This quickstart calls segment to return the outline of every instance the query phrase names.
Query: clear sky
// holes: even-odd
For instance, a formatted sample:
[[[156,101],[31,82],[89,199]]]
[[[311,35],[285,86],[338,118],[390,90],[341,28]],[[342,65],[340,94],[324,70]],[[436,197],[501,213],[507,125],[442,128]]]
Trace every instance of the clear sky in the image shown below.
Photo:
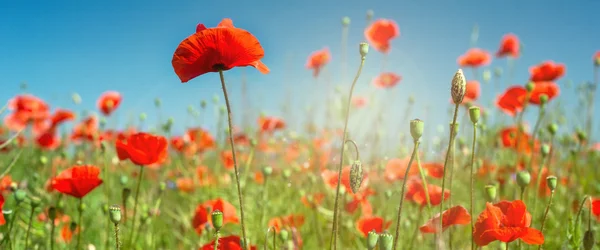
[[[239,0],[217,1],[112,0],[94,1],[3,1],[0,5],[0,99],[3,102],[20,92],[19,83],[27,81],[28,91],[48,101],[52,106],[78,110],[95,109],[95,100],[103,91],[116,90],[123,94],[124,100],[118,114],[120,122],[145,110],[151,123],[157,119],[152,104],[156,97],[162,98],[165,115],[175,117],[179,132],[185,125],[187,105],[198,107],[201,100],[211,100],[215,94],[223,101],[217,74],[204,75],[184,84],[180,83],[171,66],[172,55],[179,42],[194,32],[197,23],[203,23],[208,27],[216,26],[222,18],[232,18],[235,25],[251,32],[259,39],[265,50],[264,63],[271,68],[272,74],[262,75],[253,68],[231,70],[225,74],[232,95],[237,122],[241,120],[241,79],[244,72],[248,80],[248,93],[253,109],[277,116],[291,115],[297,123],[306,106],[325,91],[323,87],[329,78],[334,85],[342,85],[345,93],[359,61],[357,44],[364,40],[365,12],[372,8],[376,18],[394,19],[400,26],[401,36],[393,41],[387,69],[404,77],[393,93],[374,92],[369,80],[381,71],[382,56],[374,50],[369,53],[357,95],[375,94],[379,102],[388,103],[385,115],[389,117],[402,117],[408,96],[412,94],[418,100],[410,118],[426,118],[429,125],[447,124],[447,111],[450,79],[458,67],[455,59],[469,48],[472,29],[476,23],[480,29],[477,46],[495,53],[502,35],[510,32],[518,34],[524,46],[523,56],[516,62],[514,83],[522,84],[527,80],[529,67],[545,60],[553,60],[567,64],[567,75],[559,83],[563,88],[559,101],[568,112],[576,108],[574,89],[565,86],[570,79],[575,85],[592,79],[591,55],[600,48],[598,20],[599,1],[517,0],[493,1],[460,0],[400,1],[311,0],[299,1],[247,1]],[[314,80],[310,71],[304,68],[308,54],[326,46],[330,48],[333,58],[322,79]],[[348,54],[349,65],[345,83],[340,81],[341,19],[344,15],[351,18]],[[482,105],[489,105],[497,94],[491,85],[483,85]],[[290,99],[286,93],[290,93],[294,113],[282,113],[280,106]],[[76,108],[69,97],[75,92],[82,96],[84,102]],[[506,60],[494,60],[490,68],[507,65]],[[429,116],[424,114],[426,106],[431,107]],[[363,119],[362,123],[373,123],[373,119]],[[575,119],[568,126],[579,126]]]

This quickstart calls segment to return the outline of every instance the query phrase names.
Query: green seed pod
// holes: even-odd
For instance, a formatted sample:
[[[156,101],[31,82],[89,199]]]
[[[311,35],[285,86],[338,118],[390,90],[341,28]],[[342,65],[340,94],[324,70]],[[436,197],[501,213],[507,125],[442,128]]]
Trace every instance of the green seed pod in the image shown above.
[[[363,42],[364,43],[360,43],[359,47],[359,51],[362,58],[364,59],[368,53],[369,51],[369,46],[368,44]]]
[[[140,112],[139,119],[141,122],[142,122],[146,120],[147,118],[147,114],[143,112],[141,114]]]
[[[76,105],[80,104],[82,100],[81,96],[77,93],[73,93],[71,97],[72,97],[72,100],[75,105]]]
[[[393,246],[393,237],[391,234],[387,233],[383,233],[379,235],[379,245],[381,250],[391,250]]]
[[[494,76],[497,77],[497,78],[502,76],[503,72],[502,68],[498,67],[497,66],[494,70]]]
[[[378,243],[379,236],[376,232],[375,230],[372,230],[368,233],[367,238],[367,246],[369,250],[374,250],[377,245],[377,241]]]
[[[4,217],[5,221],[9,222],[10,221],[12,220],[13,212],[12,210],[3,210],[1,211]]]
[[[528,91],[526,92],[532,92],[535,87],[535,83],[531,82],[529,82],[525,85],[525,89]]]
[[[374,11],[372,10],[367,10],[366,14],[366,18],[368,22],[371,21],[374,15]]]
[[[109,215],[110,206],[107,204],[103,204],[102,206],[102,210],[105,215]]]
[[[262,172],[264,176],[270,176],[272,174],[273,170],[274,169],[270,166],[265,166],[264,168],[263,166]]]
[[[547,144],[543,144],[541,147],[541,153],[543,157],[547,157],[550,151],[550,146]]]
[[[342,18],[342,26],[346,27],[349,26],[349,25],[351,21],[351,19],[347,16],[346,16]]]
[[[516,179],[517,183],[521,188],[525,188],[529,184],[531,180],[531,176],[529,172],[525,170],[518,173],[517,172]]]
[[[411,105],[415,103],[415,99],[414,95],[410,95],[408,101],[410,105]]]
[[[558,125],[556,123],[552,123],[548,125],[547,129],[551,136],[553,136],[557,133],[558,129]]]
[[[211,217],[213,226],[217,232],[218,231],[219,231],[223,225],[223,214],[220,210],[216,210],[212,212]]]
[[[214,104],[218,104],[219,102],[219,95],[215,94],[216,95],[213,95],[212,101]]]
[[[363,177],[363,172],[362,163],[358,160],[357,160],[352,164],[350,172],[350,185],[353,193],[356,194],[359,190],[361,186],[364,176]]]
[[[166,190],[167,184],[163,181],[162,180],[159,184],[159,190],[160,192],[164,192]]]
[[[48,209],[48,216],[50,219],[50,220],[54,221],[56,219],[57,213],[57,209],[53,206]]]
[[[207,101],[205,100],[201,100],[200,105],[202,109],[206,108],[207,104]]]
[[[48,162],[48,158],[45,156],[40,156],[39,161],[41,165],[46,165]]]
[[[128,182],[128,177],[126,175],[122,175],[120,178],[120,184],[122,185],[126,185]]]
[[[548,95],[544,94],[542,94],[538,97],[540,98],[540,103],[542,106],[546,104],[547,104],[547,103],[549,99]]]
[[[87,205],[85,203],[81,203],[78,207],[78,211],[81,212],[85,211],[87,209]]]
[[[595,244],[595,239],[594,232],[593,230],[589,230],[585,232],[583,240],[583,246],[585,250],[592,250]]]
[[[283,171],[283,175],[286,179],[290,178],[292,173],[290,169],[286,169],[284,170]]]
[[[388,197],[388,199],[392,197],[393,193],[392,190],[388,190],[390,189],[386,190],[384,194],[387,199]]]
[[[423,121],[418,119],[415,119],[410,121],[410,130],[411,136],[412,136],[414,141],[418,141],[422,136],[424,131],[424,123]]]
[[[156,108],[160,108],[161,104],[162,103],[160,98],[155,98],[154,103],[154,104]]]
[[[577,133],[577,137],[579,141],[579,142],[583,142],[587,140],[587,134],[583,131],[584,130],[578,129],[576,133]]]
[[[287,241],[289,236],[289,232],[287,230],[283,229],[281,229],[279,233],[280,238],[283,242]]]
[[[546,178],[546,183],[548,187],[551,191],[554,191],[556,189],[557,185],[557,177],[555,176],[550,176]]]
[[[119,205],[111,205],[109,209],[109,213],[110,219],[114,224],[118,224],[121,220],[122,215],[121,213],[121,209]]]
[[[489,69],[485,69],[487,70],[484,70],[482,76],[484,83],[488,83],[491,79],[492,75],[492,73]]]
[[[485,191],[486,197],[488,201],[494,201],[496,198],[497,194],[497,190],[495,185],[486,185],[485,187]]]
[[[479,120],[481,114],[480,109],[479,107],[473,106],[469,108],[469,116],[473,124],[477,124]]]
[[[32,208],[36,208],[40,206],[41,204],[41,199],[38,197],[31,197],[30,200],[30,206],[31,204]]]
[[[27,193],[23,190],[19,189],[14,192],[14,197],[17,203],[18,204],[24,201],[27,197]]]

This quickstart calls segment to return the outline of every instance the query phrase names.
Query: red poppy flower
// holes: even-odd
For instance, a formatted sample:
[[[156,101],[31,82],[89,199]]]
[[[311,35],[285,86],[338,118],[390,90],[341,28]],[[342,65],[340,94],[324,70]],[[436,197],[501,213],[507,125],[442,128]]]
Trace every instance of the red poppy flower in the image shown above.
[[[0,192],[0,211],[1,211],[5,202],[5,200],[2,194]],[[4,217],[3,213],[0,213],[0,226],[6,224],[6,221]]]
[[[352,200],[345,205],[345,210],[349,213],[354,213],[360,206],[362,214],[360,214],[364,217],[372,216],[373,210],[371,203],[368,201],[368,197],[374,195],[375,191],[371,188],[367,188],[364,192],[361,192],[357,194],[352,194]]]
[[[71,111],[63,109],[56,109],[53,114],[51,118],[51,123],[50,127],[56,127],[63,123],[63,122],[70,121],[75,119],[75,114]]]
[[[191,128],[186,131],[186,136],[188,140],[194,144],[195,144],[196,148],[199,152],[203,152],[206,150],[214,148],[216,145],[215,141],[212,135],[206,130],[202,128]]]
[[[316,77],[318,76],[321,70],[331,59],[331,55],[328,48],[326,47],[321,50],[316,51],[310,54],[310,55],[306,64],[306,67],[313,70],[313,76]]]
[[[53,150],[59,147],[61,142],[59,137],[56,133],[56,129],[52,128],[50,129],[49,129],[44,133],[40,135],[36,138],[36,142],[38,146],[45,150]]]
[[[129,137],[126,142],[116,141],[116,147],[117,153],[120,160],[126,160],[128,159],[135,164],[140,166],[149,165],[161,162],[165,160],[167,155],[167,140],[163,137],[140,132]]]
[[[325,195],[321,193],[316,193],[309,195],[305,195],[301,197],[301,201],[306,207],[311,208],[315,208],[320,205],[325,197]]]
[[[594,65],[598,67],[599,65],[600,67],[600,51],[597,51],[594,56],[593,58],[594,64]]]
[[[513,126],[511,127],[507,127],[500,131],[500,134],[502,142],[502,146],[506,148],[512,148],[518,151],[530,153],[532,149],[530,143],[531,135],[524,131],[518,132],[518,128]],[[539,142],[534,142],[534,147],[537,149]],[[517,133],[519,137],[517,142]]]
[[[272,218],[268,223],[268,227],[274,227],[276,232],[278,232],[282,229],[286,228],[287,227],[299,228],[300,227],[304,224],[305,220],[304,216],[300,214],[293,214],[285,216]]]
[[[382,53],[388,53],[390,48],[390,44],[391,40],[399,36],[400,34],[399,28],[395,21],[387,19],[380,19],[375,21],[368,27],[366,29],[364,33],[367,40],[371,46]]]
[[[8,101],[8,110],[13,111],[5,117],[4,124],[10,131],[19,131],[23,129],[28,125],[32,124],[34,134],[42,133],[47,129],[48,125],[46,122],[50,115],[50,110],[48,104],[41,99],[35,96],[25,94],[27,95],[18,95]]]
[[[372,83],[375,87],[383,89],[386,88],[391,88],[395,86],[402,80],[401,76],[394,73],[388,72],[384,73],[382,73],[374,79]]]
[[[328,169],[321,171],[321,175],[324,181],[329,187],[333,189],[337,188],[338,180],[338,173],[337,171],[327,170]],[[347,166],[342,169],[341,181],[342,185],[346,190],[348,193],[352,193],[352,190],[350,184],[350,166]],[[368,181],[367,174],[364,174],[363,179],[362,185],[361,186],[361,190],[363,190],[367,187],[368,183]]]
[[[500,58],[504,57],[509,56],[513,58],[517,58],[519,56],[520,52],[520,44],[519,40],[517,36],[513,34],[505,34],[502,39],[500,46],[496,54],[496,56]]]
[[[286,123],[282,119],[274,117],[264,117],[260,116],[258,120],[258,125],[260,129],[261,132],[273,133],[277,130],[281,130],[285,128],[286,127]]]
[[[490,53],[482,49],[476,48],[472,48],[458,58],[457,63],[462,67],[470,67],[477,68],[483,66],[489,65],[491,61],[491,58]]]
[[[443,171],[444,167],[443,164],[435,162],[430,162],[426,163],[422,163],[422,168],[426,170],[429,176],[433,177],[434,178],[438,178],[438,179],[443,177]]]
[[[392,222],[390,221],[384,221],[384,219],[380,217],[371,216],[369,217],[363,217],[359,219],[356,223],[356,226],[359,232],[360,232],[366,237],[370,231],[374,231],[378,233],[383,233],[383,231],[389,228]]]
[[[224,164],[225,169],[232,170],[230,169],[234,169],[233,153],[230,151],[222,151],[220,157],[221,155],[221,159],[223,166]]]
[[[444,231],[449,227],[455,225],[463,225],[470,224],[470,220],[471,218],[468,212],[464,207],[460,206],[455,206],[445,210],[442,214],[442,231]],[[422,226],[418,229],[423,233],[435,233],[440,232],[436,229],[440,226],[439,225],[440,216],[438,212],[433,218],[429,220]]]
[[[352,99],[352,104],[357,108],[361,108],[367,105],[368,103],[368,99],[364,97],[358,96],[354,96]]]
[[[239,28],[234,27],[231,19],[226,18],[215,28],[206,28],[203,24],[199,24],[196,29],[196,33],[190,36],[181,42],[174,53],[172,63],[175,72],[183,83],[206,73],[224,71],[237,67],[241,67],[250,66],[254,67],[264,74],[269,72],[268,67],[260,61],[264,56],[264,51],[257,38],[247,31]]]
[[[71,136],[71,140],[78,140],[97,141],[101,138],[99,138],[98,123],[98,119],[94,116],[90,116],[84,120],[74,126]]]
[[[221,237],[219,238],[219,242],[217,248],[219,250],[243,250],[243,249],[240,244],[241,240],[242,239],[238,236],[232,235],[231,236]],[[200,250],[212,250],[216,249],[214,247],[215,241],[213,240],[212,242],[201,247]],[[252,250],[257,250],[256,246],[250,246],[249,249]]]
[[[535,82],[544,81],[555,81],[564,76],[566,70],[566,66],[564,64],[556,63],[552,61],[545,61],[538,65],[530,67],[529,71],[531,76],[530,80]]]
[[[480,83],[475,80],[471,80],[466,83],[465,95],[462,103],[471,103],[477,101],[481,93]]]
[[[519,239],[528,244],[539,245],[544,243],[544,235],[538,230],[530,228],[531,220],[531,216],[527,211],[526,205],[520,200],[516,200],[511,202],[505,201],[495,204],[487,203],[486,208],[479,216],[474,226],[473,236],[476,244],[480,246],[485,246],[492,242],[497,240],[508,243],[513,241]]]
[[[534,87],[534,88],[531,93],[529,101],[530,103],[539,105],[541,104],[540,97],[543,94],[547,96],[549,101],[553,99],[558,96],[560,92],[560,88],[559,87],[556,83],[552,82],[535,82]]]
[[[513,86],[506,90],[506,92],[499,96],[496,102],[497,107],[507,114],[511,116],[515,116],[519,112],[523,110],[527,96],[527,91],[524,87],[520,86]]]
[[[236,214],[236,210],[234,206],[230,203],[222,199],[218,198],[219,199],[211,200],[207,201],[197,206],[192,222],[192,226],[195,228],[197,233],[200,234],[203,232],[207,223],[212,226],[211,216],[212,212],[217,210],[223,212],[223,224],[232,223],[236,224],[240,222]]]
[[[121,94],[119,92],[113,91],[107,91],[102,94],[97,101],[97,108],[106,116],[108,116],[118,108],[121,102],[122,98]]]
[[[57,176],[51,180],[51,187],[61,193],[78,198],[82,198],[104,182],[99,178],[100,170],[98,167],[89,165],[85,165],[81,166],[72,167],[63,171]]]
[[[420,178],[414,177],[409,179],[407,185],[407,191],[405,197],[408,200],[416,203],[422,207],[420,208],[427,206],[427,200],[425,191],[424,186]],[[439,205],[441,203],[442,189],[441,187],[432,184],[428,184],[427,187],[431,204],[433,206]],[[444,200],[448,200],[451,194],[449,190],[444,190]]]
[[[408,166],[409,158],[399,159],[394,158],[389,160],[386,164],[384,172],[385,179],[390,182],[404,179],[405,172]],[[408,174],[408,177],[413,176],[419,175],[419,170],[417,166],[416,167],[416,162],[413,162],[414,165],[411,168]]]
[[[600,199],[593,199],[592,202],[592,213],[596,216],[597,220],[600,220]],[[1,208],[2,200],[0,200],[0,210]],[[1,217],[0,220],[0,225],[2,225],[1,221]]]

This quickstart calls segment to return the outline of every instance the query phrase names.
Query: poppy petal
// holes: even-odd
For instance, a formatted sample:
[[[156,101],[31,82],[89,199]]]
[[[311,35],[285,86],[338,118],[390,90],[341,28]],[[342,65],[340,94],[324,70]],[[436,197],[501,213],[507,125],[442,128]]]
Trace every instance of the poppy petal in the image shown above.
[[[539,245],[544,243],[544,236],[541,231],[531,228],[527,228],[527,229],[526,233],[522,236],[521,237],[521,241],[522,239],[525,243],[533,245]]]

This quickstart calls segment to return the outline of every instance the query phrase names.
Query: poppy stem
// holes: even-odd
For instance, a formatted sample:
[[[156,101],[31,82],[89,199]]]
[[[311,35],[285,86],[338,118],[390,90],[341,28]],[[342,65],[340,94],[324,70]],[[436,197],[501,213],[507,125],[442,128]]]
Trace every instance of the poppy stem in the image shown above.
[[[545,114],[545,104],[540,107],[538,118],[536,121],[533,132],[532,133],[530,144],[531,152],[529,161],[529,165],[527,169],[530,171],[532,171],[533,164],[533,160],[535,155],[535,151],[534,149],[536,136],[538,131],[541,124],[541,122]],[[541,171],[541,168],[538,170]]]
[[[275,229],[274,227],[270,227],[270,229],[269,227],[265,235],[265,237],[264,250],[268,250],[269,233],[270,233],[272,229],[274,232],[274,238],[275,236]],[[274,248],[274,245],[273,246]]]
[[[592,197],[589,197],[589,201],[588,218],[588,231],[591,231],[591,225],[592,211],[593,207],[592,209]]]
[[[227,92],[223,71],[219,69],[219,74],[223,92],[226,104],[228,118],[228,122],[229,136],[233,161],[237,189],[240,209],[241,225],[243,239],[242,239],[244,243],[242,247],[245,250],[248,244],[246,235],[244,215],[243,198],[239,177],[239,173],[237,163],[235,149],[235,143],[233,137],[232,115],[231,108]]]
[[[395,250],[397,246],[399,236],[401,217],[401,213],[404,199],[405,195],[406,184],[407,182],[409,172],[412,165],[412,163],[418,153],[418,149],[420,144],[419,140],[415,140],[412,154],[407,167],[404,175],[402,187],[400,200],[399,204],[397,217],[396,224],[396,228],[394,240],[393,244],[393,248]]]
[[[214,250],[218,250],[220,248],[218,248],[220,236],[220,231],[218,230],[216,230],[215,235]]]
[[[543,235],[543,231],[544,229],[545,223],[548,213],[553,201],[554,195],[554,189],[551,193],[551,195],[543,216],[540,229],[540,231]],[[540,250],[543,244],[541,244],[538,246],[538,250]]]
[[[586,128],[586,132],[588,136],[588,138],[592,138],[592,129],[593,125],[594,103],[595,96],[597,89],[600,76],[600,67],[599,65],[595,65],[593,70],[594,80],[592,84],[592,88],[591,90],[589,103],[587,115]]]
[[[35,210],[36,207],[32,205],[31,207],[31,211],[28,224],[25,241],[25,249],[30,249],[28,248],[29,244],[29,237],[32,224],[34,214]]]
[[[354,140],[349,139],[344,142],[347,143],[349,142],[354,145],[356,156],[356,160],[360,160],[360,155],[357,144],[356,143]]]
[[[582,200],[579,209],[576,219],[576,222],[575,220],[577,230],[579,230],[580,221],[581,213],[582,215],[583,206],[585,205],[585,201],[589,198],[591,198],[591,197],[586,195]]]
[[[434,217],[433,216],[433,211],[432,209],[430,197],[428,189],[428,184],[425,173],[421,165],[420,158],[419,154],[417,153],[415,157],[416,157],[416,162],[419,169],[420,176],[423,184],[423,188],[425,193],[425,196],[427,204],[429,215],[430,218]]]
[[[451,150],[454,143],[455,135],[455,131],[454,127],[456,126],[456,122],[458,114],[458,111],[460,103],[456,103],[455,106],[452,124],[451,122],[450,137],[445,157],[444,166],[442,180],[442,186],[440,206],[440,217],[443,213],[444,207],[443,205],[445,197],[446,172],[450,155]],[[440,239],[444,236],[441,229],[443,228],[442,224],[442,220],[439,220],[439,237]]]
[[[264,222],[266,209],[268,202],[268,183],[269,177],[268,175],[264,175],[263,194],[263,201],[261,206],[262,206],[261,210],[260,225],[264,225]]]
[[[139,195],[140,188],[142,180],[144,168],[143,166],[140,166],[140,170],[139,174],[138,179],[134,201],[133,215],[132,220],[131,218],[132,222],[131,232],[129,236],[128,244],[131,248],[133,246],[133,242],[134,236],[136,232],[135,227],[136,221],[137,207]]]
[[[83,226],[82,225],[83,203],[83,198],[79,198],[79,205],[78,209],[79,213],[78,220],[78,224],[79,230],[76,229],[75,231],[77,232],[77,245],[76,249],[80,249],[82,230]]]
[[[55,223],[54,219],[50,219],[51,228],[50,237],[50,250],[54,250],[55,233]]]
[[[473,123],[473,132],[472,149],[471,153],[470,180],[470,203],[471,225],[471,249],[473,250],[475,249],[474,238],[473,231],[474,233],[474,178],[475,170],[474,172],[475,158],[476,141],[477,137],[477,122]]]
[[[505,249],[508,250],[509,250],[509,245],[508,241],[505,245]]]
[[[535,191],[538,190],[542,182],[541,182],[543,170],[545,165],[548,160],[548,157],[546,156],[544,157],[543,155],[542,163],[538,170],[538,171],[535,188],[533,190],[534,196],[533,194],[533,199],[534,215],[538,214],[537,213],[537,202],[539,198],[539,195],[535,195]],[[543,191],[545,195],[545,188],[548,188],[546,187],[544,187]],[[532,159],[533,157],[533,152],[532,154]]]
[[[346,141],[347,135],[347,127],[349,118],[349,114],[352,100],[352,96],[354,88],[363,68],[365,60],[365,56],[361,56],[361,61],[356,75],[351,86],[350,91],[346,105],[346,110],[344,126],[340,158],[338,169],[338,177],[336,191],[336,195],[334,205],[334,213],[332,229],[332,239],[330,242],[330,250],[333,246],[333,250],[337,249],[337,221],[339,202],[339,198],[341,182],[342,169],[344,157],[344,145]]]

